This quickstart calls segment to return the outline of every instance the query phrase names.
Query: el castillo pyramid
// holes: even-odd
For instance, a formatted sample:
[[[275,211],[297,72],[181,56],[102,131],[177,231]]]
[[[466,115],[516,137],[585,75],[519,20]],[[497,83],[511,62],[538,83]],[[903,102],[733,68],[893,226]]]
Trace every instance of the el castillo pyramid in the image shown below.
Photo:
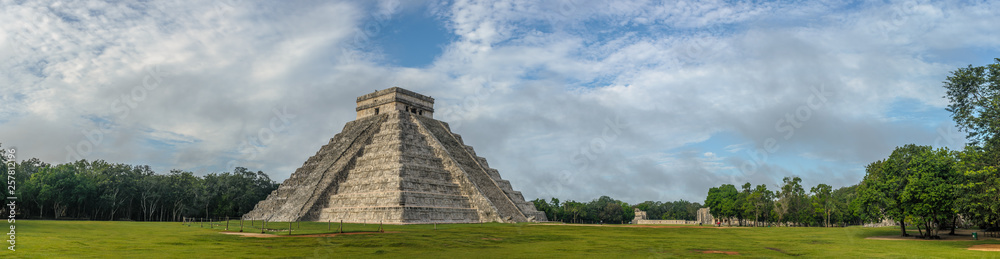
[[[460,135],[452,133],[447,123],[433,119],[433,98],[400,88],[394,87],[357,97],[357,118],[345,125],[341,133],[337,134],[265,199],[243,218],[248,220],[289,221],[381,222],[390,224],[507,222],[546,221],[545,215],[535,209],[533,204],[525,201],[521,193],[513,190],[510,182],[501,178],[497,170],[489,167],[485,158],[477,156],[472,147],[464,144]]]

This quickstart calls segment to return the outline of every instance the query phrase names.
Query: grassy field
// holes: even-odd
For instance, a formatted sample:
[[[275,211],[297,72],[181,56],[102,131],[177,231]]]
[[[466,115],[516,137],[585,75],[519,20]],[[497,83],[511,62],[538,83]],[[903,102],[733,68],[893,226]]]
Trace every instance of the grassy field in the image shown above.
[[[329,233],[327,223],[305,222],[289,238],[284,231],[281,237],[261,238],[219,234],[223,229],[200,228],[198,224],[190,226],[173,223],[76,221],[17,221],[17,251],[0,251],[0,258],[128,257],[133,258],[333,257],[338,256],[367,257],[487,257],[724,257],[733,255],[702,253],[706,251],[737,252],[739,256],[768,257],[794,256],[852,258],[865,257],[1000,258],[1000,252],[969,251],[964,249],[975,244],[1000,244],[1000,241],[955,241],[869,240],[864,237],[898,234],[898,230],[891,228],[659,228],[616,226],[513,224],[458,224],[428,225],[383,226],[386,233],[341,235],[330,237],[294,237],[295,235]],[[344,224],[346,232],[376,231],[377,224]],[[270,223],[269,228],[288,228],[287,223]],[[238,230],[239,221],[232,221],[230,230]],[[333,224],[334,233],[338,224]]]

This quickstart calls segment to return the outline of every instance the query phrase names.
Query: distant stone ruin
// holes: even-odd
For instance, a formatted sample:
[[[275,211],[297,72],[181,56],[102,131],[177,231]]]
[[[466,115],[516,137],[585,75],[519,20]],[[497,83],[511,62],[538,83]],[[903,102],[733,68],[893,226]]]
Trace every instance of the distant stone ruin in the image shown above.
[[[698,223],[706,225],[710,225],[715,224],[716,220],[710,212],[710,208],[705,207],[707,208],[701,208],[697,210],[697,219]]]
[[[501,178],[497,170],[489,167],[485,158],[477,156],[472,147],[464,145],[460,135],[452,133],[447,123],[433,119],[433,98],[400,88],[394,87],[357,97],[357,119],[350,122],[313,156],[309,159],[264,200],[258,203],[254,209],[242,217],[247,220],[290,221],[380,222],[389,224],[509,222],[547,221],[545,214],[536,210],[533,204],[525,200],[520,192],[513,190],[510,182]]]
[[[653,220],[647,219],[647,213],[635,207],[634,212],[635,216],[631,223],[632,224],[694,224],[711,225],[715,223],[715,219],[710,213],[708,208],[702,208],[698,209],[697,214],[697,220],[693,221],[685,220]]]

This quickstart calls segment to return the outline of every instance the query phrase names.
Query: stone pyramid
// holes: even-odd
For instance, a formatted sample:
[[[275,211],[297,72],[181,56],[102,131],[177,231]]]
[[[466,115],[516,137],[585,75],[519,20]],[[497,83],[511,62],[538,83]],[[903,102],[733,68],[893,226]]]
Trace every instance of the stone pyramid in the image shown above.
[[[390,224],[507,222],[547,221],[544,213],[537,211],[532,203],[526,202],[521,193],[513,190],[509,181],[502,179],[496,169],[489,168],[486,159],[478,156],[471,146],[464,145],[460,135],[452,133],[447,123],[433,119],[433,98],[400,88],[394,87],[357,97],[357,119],[346,124],[341,133],[337,134],[265,199],[243,217],[248,220],[289,221],[381,222]]]

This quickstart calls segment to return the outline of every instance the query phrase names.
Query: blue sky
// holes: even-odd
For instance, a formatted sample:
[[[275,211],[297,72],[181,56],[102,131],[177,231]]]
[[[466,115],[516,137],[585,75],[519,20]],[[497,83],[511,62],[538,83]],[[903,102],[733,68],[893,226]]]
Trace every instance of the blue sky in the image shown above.
[[[382,63],[383,65],[415,68],[421,68],[431,65],[435,58],[439,56],[454,36],[450,34],[445,26],[445,22],[428,11],[424,5],[410,10],[400,10],[399,15],[386,22],[383,26],[386,30],[373,37],[373,46],[377,46],[379,51],[385,53],[385,59]]]
[[[969,65],[985,65],[1000,57],[999,6],[991,2],[938,1],[843,2],[839,1],[601,1],[579,0],[533,1],[339,1],[280,3],[231,0],[206,4],[181,0],[149,2],[0,2],[0,144],[18,148],[19,159],[34,157],[56,164],[79,158],[151,165],[158,173],[180,168],[200,174],[229,171],[236,165],[261,170],[281,182],[354,118],[354,97],[396,85],[435,97],[436,118],[447,122],[527,198],[590,200],[604,194],[630,202],[683,199],[702,202],[708,188],[724,184],[766,184],[773,189],[786,176],[801,176],[807,188],[823,182],[838,187],[856,184],[864,175],[864,165],[887,156],[894,147],[911,143],[956,149],[964,146],[964,135],[953,128],[941,83],[951,70]],[[777,150],[765,150],[772,141]]]

